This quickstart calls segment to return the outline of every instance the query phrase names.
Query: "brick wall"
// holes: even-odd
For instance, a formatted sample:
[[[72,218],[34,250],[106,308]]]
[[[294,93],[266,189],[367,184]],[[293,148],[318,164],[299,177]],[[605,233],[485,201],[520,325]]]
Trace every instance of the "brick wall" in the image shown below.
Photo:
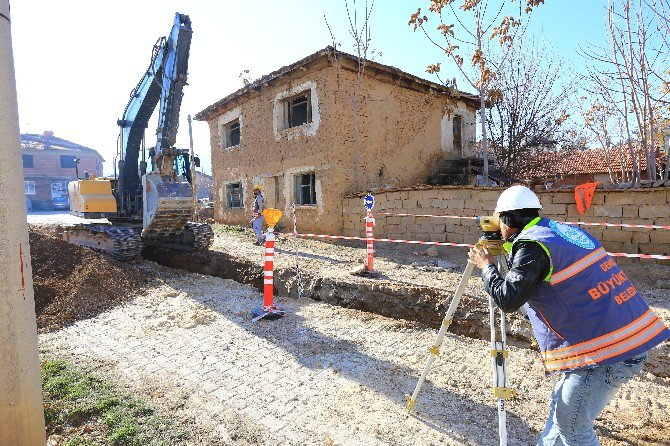
[[[505,189],[499,188],[449,187],[427,187],[423,189],[389,191],[376,194],[374,213],[376,219],[375,236],[430,241],[462,243],[473,243],[481,235],[478,226],[471,220],[443,219],[424,217],[401,217],[380,215],[384,212],[420,214],[442,214],[467,216],[488,215],[492,213],[499,195]],[[650,189],[605,191],[598,189],[594,195],[591,207],[585,214],[579,214],[574,201],[574,190],[538,192],[543,207],[542,215],[556,220],[619,223],[670,225],[670,189]],[[584,228],[600,240],[608,251],[613,252],[656,254],[670,255],[670,231],[635,228],[614,228],[589,226]],[[343,201],[344,235],[364,236],[364,211],[362,197],[348,197]]]

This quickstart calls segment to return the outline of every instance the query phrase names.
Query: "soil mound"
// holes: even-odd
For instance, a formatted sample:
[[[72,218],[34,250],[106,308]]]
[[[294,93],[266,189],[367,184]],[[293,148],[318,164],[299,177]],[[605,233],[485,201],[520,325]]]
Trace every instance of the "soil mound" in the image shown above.
[[[91,317],[131,298],[149,283],[152,278],[150,274],[131,264],[123,263],[86,248],[70,244],[54,236],[48,229],[30,226],[30,243],[37,322],[39,331],[51,331],[73,322]]]

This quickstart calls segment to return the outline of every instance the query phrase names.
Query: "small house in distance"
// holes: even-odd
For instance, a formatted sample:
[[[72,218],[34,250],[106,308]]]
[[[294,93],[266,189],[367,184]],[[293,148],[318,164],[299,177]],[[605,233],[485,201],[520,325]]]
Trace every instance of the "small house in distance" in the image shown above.
[[[300,230],[340,234],[343,229],[342,199],[351,192],[403,187],[424,183],[444,159],[474,156],[477,97],[417,77],[393,67],[366,60],[361,82],[356,81],[360,66],[356,57],[328,47],[263,77],[216,102],[197,114],[196,118],[209,124],[214,185],[215,220],[230,224],[246,224],[251,218],[253,184],[263,184],[267,205],[284,211],[283,225],[290,225],[292,204],[295,203]],[[358,122],[354,119],[356,98]]]
[[[95,150],[55,136],[52,131],[46,131],[42,134],[21,134],[21,144],[26,202],[29,209],[40,210],[47,210],[52,208],[52,202],[55,198],[66,197],[68,193],[67,184],[77,178],[77,171],[81,177],[86,170],[90,175],[102,176],[104,158]]]

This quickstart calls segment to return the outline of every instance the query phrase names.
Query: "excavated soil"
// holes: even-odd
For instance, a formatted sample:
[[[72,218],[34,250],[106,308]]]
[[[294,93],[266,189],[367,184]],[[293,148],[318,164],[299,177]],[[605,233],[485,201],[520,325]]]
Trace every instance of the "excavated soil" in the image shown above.
[[[89,249],[73,245],[55,237],[49,228],[30,226],[30,240],[36,315],[39,332],[55,330],[75,321],[92,317],[133,297],[151,281],[153,275],[132,265],[120,262]]]

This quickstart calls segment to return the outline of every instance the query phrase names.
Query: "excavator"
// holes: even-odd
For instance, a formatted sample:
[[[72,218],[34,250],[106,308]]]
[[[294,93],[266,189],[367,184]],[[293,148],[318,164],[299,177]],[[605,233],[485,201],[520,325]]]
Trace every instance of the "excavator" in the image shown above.
[[[183,88],[186,84],[188,61],[192,32],[190,17],[177,12],[169,36],[160,38],[154,46],[149,67],[132,92],[122,118],[116,121],[120,129],[115,166],[119,172],[112,178],[97,178],[87,174],[67,185],[72,214],[86,218],[106,218],[109,223],[83,223],[59,227],[59,233],[65,241],[107,253],[120,260],[131,260],[140,257],[142,246],[149,245],[178,250],[207,250],[212,244],[214,235],[210,225],[190,221],[193,217],[196,205],[191,184],[195,167],[199,165],[199,160],[186,149],[175,148]],[[147,149],[145,145],[145,129],[154,110],[160,102],[156,145]]]

